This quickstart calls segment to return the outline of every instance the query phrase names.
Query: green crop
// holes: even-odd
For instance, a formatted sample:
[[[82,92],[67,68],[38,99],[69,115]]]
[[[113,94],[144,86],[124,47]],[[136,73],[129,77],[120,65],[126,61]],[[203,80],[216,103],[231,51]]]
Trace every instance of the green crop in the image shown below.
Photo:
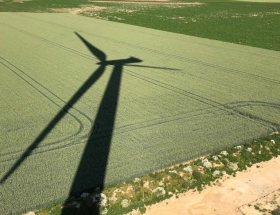
[[[279,129],[280,120],[279,116],[280,108],[279,100],[280,82],[279,74],[280,58],[279,52],[167,32],[68,14],[30,13],[0,13],[1,40],[0,59],[1,98],[0,111],[1,135],[0,150],[0,192],[0,214],[16,214],[67,198],[81,161],[85,147],[91,144],[96,144],[95,156],[87,159],[98,166],[105,153],[109,153],[103,182],[107,185],[131,179],[137,176],[228,147],[265,135]],[[112,79],[109,83],[112,72],[122,72],[118,99],[112,99],[117,85]],[[105,70],[97,81],[87,90],[88,78],[101,69]],[[102,144],[111,138],[109,151],[103,152]],[[71,107],[65,107],[73,97],[77,98]],[[91,52],[97,48],[101,51],[94,56]],[[88,141],[90,131],[94,133],[94,138]],[[86,41],[82,41],[74,32],[78,32]],[[104,105],[100,108],[103,97],[107,99]],[[114,121],[111,126],[107,124],[113,117]],[[95,186],[97,182],[93,181],[89,183]]]

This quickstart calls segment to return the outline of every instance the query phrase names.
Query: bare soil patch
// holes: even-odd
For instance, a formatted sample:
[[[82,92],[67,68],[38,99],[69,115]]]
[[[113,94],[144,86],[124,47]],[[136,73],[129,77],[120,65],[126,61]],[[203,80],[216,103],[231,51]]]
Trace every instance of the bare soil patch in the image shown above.
[[[79,14],[84,12],[99,11],[106,9],[106,7],[94,6],[82,6],[79,8],[55,8],[51,9],[52,11],[60,13],[64,13]]]
[[[217,186],[207,188],[200,193],[196,191],[197,192],[190,191],[183,194],[178,198],[174,197],[149,207],[148,208],[145,214],[148,215],[158,214],[165,215],[175,215],[185,214],[192,215],[207,214],[211,215],[222,214],[230,214],[234,215],[243,214],[271,214],[272,211],[275,210],[280,203],[280,173],[279,169],[280,163],[280,156],[269,161],[253,165],[251,168],[243,172],[238,172],[235,177],[225,176],[216,183]],[[133,212],[137,214],[136,211]]]

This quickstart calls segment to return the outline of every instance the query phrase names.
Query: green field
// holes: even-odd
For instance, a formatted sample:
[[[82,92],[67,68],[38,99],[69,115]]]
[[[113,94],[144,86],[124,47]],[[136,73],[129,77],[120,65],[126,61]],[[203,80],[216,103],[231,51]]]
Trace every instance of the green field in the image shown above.
[[[62,13],[58,14],[40,13],[0,13],[1,45],[0,53],[1,103],[0,180],[10,172],[7,178],[0,186],[0,214],[20,213],[67,197],[80,170],[80,163],[86,153],[92,163],[88,166],[97,166],[106,162],[104,180],[106,184],[118,182],[155,170],[230,146],[236,145],[279,129],[280,121],[280,105],[279,101],[280,81],[279,73],[280,63],[280,53],[276,51],[240,45],[168,32]],[[103,68],[99,61],[89,50],[93,45],[106,54],[108,61],[103,73],[89,86],[87,80]],[[94,152],[96,156],[90,157],[83,149],[94,143],[102,152],[104,143],[110,143],[105,162],[101,152]],[[118,88],[118,81],[109,77],[122,72],[119,95],[113,94]],[[143,62],[124,63],[131,56],[139,59]],[[98,186],[97,182],[91,181],[85,189]],[[78,32],[88,43],[88,47],[74,32]],[[117,60],[124,64],[123,68],[117,63],[108,60]]]
[[[61,0],[41,0],[23,1],[23,3],[14,2],[14,0],[6,0],[0,4],[0,11],[25,12],[71,12],[90,17],[124,23],[182,34],[195,36],[222,41],[280,51],[280,32],[279,28],[280,24],[280,7],[279,0],[272,0],[264,2],[258,2],[258,0],[251,1],[207,0],[195,1],[197,0],[171,0],[170,2],[175,4],[155,4],[143,3],[139,4],[125,3],[116,3],[119,1],[101,2],[82,0],[73,0],[69,1]],[[201,4],[185,4],[183,3],[199,2]]]

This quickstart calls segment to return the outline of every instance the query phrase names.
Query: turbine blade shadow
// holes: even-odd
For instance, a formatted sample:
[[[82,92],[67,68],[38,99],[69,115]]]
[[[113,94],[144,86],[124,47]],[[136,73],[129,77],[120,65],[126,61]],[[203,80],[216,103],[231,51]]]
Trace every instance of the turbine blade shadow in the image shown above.
[[[125,65],[128,66],[138,67],[145,68],[158,69],[165,70],[178,71],[182,71],[179,69],[164,67],[158,67],[152,66],[138,65],[131,64],[129,65]]]
[[[74,32],[82,41],[86,46],[91,53],[102,62],[105,62],[106,60],[106,54],[91,44],[80,35],[76,32]]]
[[[84,83],[76,92],[72,97],[60,110],[44,129],[40,134],[34,141],[25,151],[21,156],[14,164],[10,169],[2,178],[0,182],[0,184],[4,183],[13,173],[21,164],[32,152],[47,136],[53,129],[59,121],[63,119],[63,118],[71,108],[81,97],[101,76],[105,70],[105,66],[101,65]]]

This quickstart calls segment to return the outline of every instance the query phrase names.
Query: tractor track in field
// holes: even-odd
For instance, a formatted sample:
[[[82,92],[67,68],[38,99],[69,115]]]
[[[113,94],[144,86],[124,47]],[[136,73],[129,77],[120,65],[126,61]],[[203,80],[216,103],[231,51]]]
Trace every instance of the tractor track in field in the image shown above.
[[[46,98],[57,107],[61,108],[64,106],[59,104],[50,97],[54,97],[59,100],[64,104],[66,104],[66,102],[47,88],[43,85],[30,76],[19,68],[14,65],[2,57],[0,55],[0,60],[2,60],[1,64],[7,68],[17,76],[20,78],[44,97]],[[47,146],[57,144],[61,142],[66,141],[80,134],[84,129],[84,125],[83,123],[78,117],[66,110],[63,111],[67,112],[79,125],[79,128],[77,132],[69,136],[59,140],[53,141],[49,143],[45,143],[44,146]],[[69,106],[68,108],[73,110],[77,112],[87,119],[90,123],[92,123],[91,122],[90,118],[83,113],[77,109]],[[35,84],[30,82],[34,82],[46,91],[52,95],[50,96],[49,96],[44,92],[42,90],[35,86]],[[24,150],[20,150],[18,151],[14,151],[10,153],[1,154],[1,156],[6,155],[23,152],[22,151]],[[26,78],[22,76],[26,76],[28,78]],[[4,61],[6,62],[4,64],[3,61]],[[26,80],[29,79],[31,80]],[[38,148],[40,147],[35,147]]]
[[[261,76],[248,73],[234,69],[229,68],[200,61],[172,54],[165,53],[156,51],[156,50],[134,45],[129,43],[117,40],[114,40],[115,42],[120,43],[127,44],[127,45],[146,50],[150,52],[154,52],[154,53],[183,60],[183,61],[187,61],[199,64],[208,67],[223,70],[234,73],[239,74],[244,74],[248,77],[258,79],[265,80],[268,82],[276,84],[280,84],[280,81],[275,80]],[[81,57],[98,62],[90,56],[65,46],[58,44],[54,42],[41,37],[13,26],[9,26],[11,27],[22,32],[55,46],[71,52],[80,56]],[[143,80],[148,81],[156,85],[163,87],[163,85],[167,85],[166,83],[160,82],[156,80],[152,80],[155,82],[150,81],[151,78],[141,75],[135,73],[126,68],[124,69],[128,71],[129,71],[131,75],[135,77],[140,78]],[[217,102],[195,94],[175,87],[170,85],[165,89],[175,88],[180,91],[189,94],[191,94],[196,97],[199,97],[203,100],[208,100],[208,101],[216,103],[214,107],[219,106],[223,106],[223,104]],[[62,25],[60,25],[56,23],[44,21],[48,23],[57,25],[61,27],[67,28],[72,30],[72,28]],[[213,106],[213,104],[205,103],[204,101],[198,100],[196,98],[196,100],[209,105]],[[93,34],[83,31],[84,33],[92,35]],[[30,18],[28,16],[20,15],[26,17]],[[37,19],[38,21],[42,21],[43,20]],[[109,39],[108,37],[104,37],[104,38]],[[156,83],[161,83],[160,85]],[[243,114],[238,112],[238,114]],[[142,78],[140,77],[138,76],[142,76]],[[231,108],[227,108],[225,109],[229,109]],[[199,77],[202,79],[204,78]],[[274,123],[269,122],[272,124]]]
[[[252,78],[259,80],[264,80],[270,83],[276,84],[280,84],[280,81],[265,77],[264,76],[256,75],[235,69],[233,69],[205,62],[189,58],[176,55],[157,51],[153,49],[146,48],[119,40],[115,40],[111,38],[102,36],[95,34],[90,33],[85,31],[80,31],[90,35],[92,35],[104,38],[105,39],[111,39],[111,40],[121,44],[125,44],[130,46],[157,54],[159,54],[168,57],[172,57],[176,59],[179,59],[183,61],[187,61],[193,63],[205,66],[206,67],[217,69],[229,72],[236,74],[241,74],[247,77]],[[39,36],[23,30],[0,22],[0,24],[2,24],[8,27],[10,27],[21,32],[29,35],[40,40],[50,44],[56,47],[69,51],[82,57],[86,58],[95,62],[99,62],[97,60],[90,56],[65,46],[56,43]],[[39,19],[36,19],[36,20],[56,25],[73,30],[72,28],[66,26],[51,22],[43,21]],[[195,75],[188,74],[188,75],[196,77]],[[20,15],[28,18],[30,17],[22,15]],[[204,78],[200,77],[199,78],[203,79]],[[33,19],[35,18],[31,18],[29,19]]]
[[[82,32],[87,34],[90,35],[98,36],[99,38],[103,38],[106,40],[110,40],[115,42],[119,44],[124,44],[129,46],[132,47],[138,48],[143,50],[152,51],[156,51],[156,50],[145,48],[141,46],[129,43],[125,41],[116,39],[98,34],[92,33],[79,29],[75,29],[76,32],[77,31]],[[16,14],[19,16],[20,16],[33,20],[37,20],[37,21],[49,24],[58,26],[63,28],[68,29],[72,31],[74,30],[72,27],[70,27],[60,24],[53,22],[48,21],[37,18],[32,17],[32,19],[30,16],[21,14]],[[258,56],[265,56],[271,58],[275,58],[280,60],[280,57],[273,56],[262,53],[257,53],[245,50],[237,50],[240,52],[247,53]],[[201,42],[197,42],[195,43],[210,47],[218,47],[219,49],[228,50],[232,50],[236,51],[236,49],[222,46],[215,45],[211,45]],[[135,32],[139,32],[143,33],[143,31],[139,30],[131,30]],[[137,26],[139,29],[144,28],[146,28],[147,27]],[[148,35],[152,35],[156,36],[158,35],[152,34],[150,31]],[[178,57],[175,55],[169,54],[170,53],[166,53],[164,54],[168,54],[171,56],[175,56]],[[179,41],[184,41],[177,38],[176,40]],[[119,26],[118,28],[122,29],[126,29]],[[157,53],[163,53],[161,52],[154,52]],[[68,14],[71,16],[74,16],[70,14]],[[197,61],[200,62],[204,62],[202,61]],[[124,25],[128,25],[130,24],[126,24]],[[169,38],[171,37],[167,37],[165,38]],[[118,24],[117,21],[116,24]],[[192,37],[194,36],[189,36]]]
[[[199,115],[202,115],[201,111],[207,110],[206,111],[218,109],[227,112],[232,112],[239,117],[255,121],[271,128],[279,127],[279,124],[274,123],[256,116],[248,116],[248,113],[237,110],[230,106],[237,103],[223,104],[196,94],[150,78],[131,71],[126,67],[125,69],[129,75],[130,75],[143,80],[157,86],[167,89],[208,105],[212,107],[193,111],[194,112],[200,112]],[[265,80],[271,83],[280,84],[280,81],[275,80],[237,70],[208,63],[172,54],[161,52],[151,49],[131,44],[123,41],[115,40],[118,43],[127,44],[136,48],[162,55],[175,58],[213,68],[228,71],[234,73],[246,75],[253,78]],[[189,116],[190,112],[161,119],[151,120],[140,123],[122,126],[114,129],[114,135],[156,125],[178,120],[182,120],[193,116]],[[93,57],[78,51],[51,41],[39,36],[15,27],[2,23],[1,24],[26,34],[56,47],[75,54],[85,59],[97,62]],[[49,151],[72,146],[84,142],[88,138],[88,134],[78,138],[77,137],[69,143],[58,145],[61,141],[54,142],[35,148],[39,148],[33,154],[43,153]],[[108,133],[111,133],[111,130],[105,130],[97,131],[100,129],[97,128],[96,136],[89,141],[91,141],[108,137]],[[252,104],[260,104],[280,108],[279,104],[260,102],[253,102],[239,102],[238,105],[248,106],[248,103]],[[61,101],[65,103],[64,101],[37,81],[31,77],[28,77],[31,79]],[[37,88],[31,84],[34,88],[56,105],[61,108],[62,107],[53,101]],[[91,119],[82,112],[76,109],[73,109],[85,117],[91,122]],[[59,25],[59,26],[73,30],[72,28],[54,23],[48,22],[49,23]],[[76,116],[69,114],[73,117],[82,124],[82,123]],[[27,75],[18,68],[11,64],[13,67]],[[82,31],[83,32],[90,35],[97,35]],[[20,153],[21,152],[12,152],[13,155]],[[17,74],[17,75],[28,83],[24,78]],[[0,162],[7,161],[7,159],[1,160]],[[108,37],[104,37],[102,38],[108,39]],[[15,73],[12,69],[7,67]],[[52,146],[51,148],[46,148]],[[17,158],[12,158],[13,160]],[[195,114],[194,116],[199,114]],[[69,139],[65,139],[64,141]]]
[[[71,30],[73,33],[73,30],[85,33],[89,35],[98,36],[96,37],[102,38],[106,40],[110,40],[119,44],[122,44],[137,48],[144,50],[151,51],[155,53],[161,54],[165,54],[167,56],[173,56],[178,57],[178,56],[167,53],[160,52],[153,49],[145,48],[142,46],[137,45],[126,42],[126,41],[115,39],[111,37],[103,36],[99,34],[91,33],[90,32],[79,29],[74,29],[70,27],[60,24],[53,22],[48,21],[37,18],[31,17],[27,15],[19,14],[17,12],[17,16],[21,16],[32,20],[37,20],[37,21],[49,24],[54,25],[67,29]],[[262,54],[249,51],[241,50],[237,50],[240,52],[247,53],[258,56],[265,56],[271,58],[275,58],[280,60],[280,57],[273,56],[262,53]],[[215,45],[211,45],[201,42],[197,42],[197,44],[199,44],[210,47],[218,47],[219,49],[230,50],[235,50],[237,49],[231,48],[226,48],[222,46]],[[196,59],[185,58],[184,56],[184,60],[187,59],[194,62],[204,63],[206,62],[195,60]],[[139,32],[143,33],[142,31],[138,30],[131,30],[135,32]],[[10,27],[24,31],[24,30],[12,26]],[[140,28],[138,29],[145,28],[145,27],[138,26]],[[182,41],[184,40],[177,39],[177,41]],[[150,33],[147,35],[155,35],[151,33]],[[260,76],[261,78],[265,78],[266,77]],[[68,14],[72,17],[74,15]],[[120,27],[118,28],[122,29],[124,28]],[[34,34],[34,36],[40,37],[38,36]],[[167,37],[165,38],[169,38],[171,37]],[[32,33],[27,32],[30,34]],[[2,24],[4,24],[3,21]],[[5,25],[9,26],[6,24],[5,24]],[[189,36],[192,37],[194,36]],[[53,41],[48,41],[51,42]]]
[[[205,66],[205,67],[217,69],[225,71],[230,72],[233,74],[241,74],[245,76],[246,77],[253,78],[257,80],[264,80],[270,83],[276,84],[280,84],[280,81],[262,76],[249,73],[235,69],[232,69],[227,67],[221,66],[190,58],[180,56],[173,54],[162,52],[156,50],[133,44],[123,41],[114,39],[110,37],[103,36],[96,34],[90,33],[86,31],[75,29],[77,31],[85,33],[89,35],[92,35],[97,36],[106,40],[110,40],[115,42],[119,44],[124,44],[129,46],[130,47],[134,47],[138,49],[148,51],[148,52],[158,54],[163,56],[170,57],[177,59],[179,59],[185,62],[189,62]],[[20,31],[21,32],[29,35],[35,38],[36,38],[60,48],[67,50],[73,53],[97,62],[97,60],[93,58],[93,57],[70,48],[56,43],[39,36],[23,30],[0,22],[0,23]],[[39,19],[31,18],[25,15],[20,14],[20,17],[21,16],[34,20],[34,19],[38,21],[47,23],[68,29],[72,30],[73,32],[73,28],[55,23]],[[263,54],[255,53],[248,52],[254,55],[264,56],[268,56],[267,55]],[[274,58],[276,58],[280,60],[280,58],[276,57]],[[224,49],[226,48],[220,47],[218,47]],[[198,77],[202,79],[204,78],[200,77]],[[198,44],[202,44],[204,43],[200,43]],[[190,75],[191,77],[191,74],[187,74]],[[192,75],[195,77],[197,76]]]

